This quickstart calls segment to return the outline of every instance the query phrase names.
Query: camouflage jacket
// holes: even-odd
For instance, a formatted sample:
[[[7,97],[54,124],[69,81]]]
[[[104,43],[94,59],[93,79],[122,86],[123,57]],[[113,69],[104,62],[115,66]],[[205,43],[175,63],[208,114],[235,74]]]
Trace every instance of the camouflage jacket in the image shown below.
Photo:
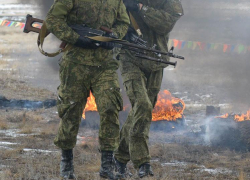
[[[143,5],[142,9],[138,12],[131,12],[137,23],[143,35],[143,39],[147,41],[150,48],[156,45],[156,49],[166,52],[168,52],[168,45],[167,45],[169,38],[169,34],[173,28],[178,19],[183,15],[183,9],[180,0],[135,0],[139,2],[137,3],[142,3]],[[166,65],[146,60],[137,60],[133,61],[143,68],[150,70],[157,70],[166,67]],[[164,60],[169,60],[169,57],[163,56]],[[131,52],[126,51],[127,55],[131,55]],[[151,56],[155,56],[155,54],[151,54]],[[132,55],[131,58],[132,60]]]
[[[55,0],[47,15],[45,22],[49,31],[53,33],[55,36],[61,40],[71,44],[75,44],[79,36],[78,34],[71,29],[68,25],[79,24],[84,24],[91,28],[100,29],[101,26],[105,26],[109,28],[121,39],[126,33],[127,29],[129,25],[129,19],[124,5],[122,0]],[[93,66],[99,66],[110,61],[114,61],[112,58],[112,51],[101,48],[94,49],[84,49],[75,46],[68,51],[64,53],[64,59],[76,62],[81,64]]]

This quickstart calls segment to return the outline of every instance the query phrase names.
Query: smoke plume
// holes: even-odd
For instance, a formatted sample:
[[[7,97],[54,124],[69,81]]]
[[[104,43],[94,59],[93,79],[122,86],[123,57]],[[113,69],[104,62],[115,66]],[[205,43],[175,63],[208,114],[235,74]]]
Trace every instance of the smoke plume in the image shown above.
[[[33,4],[39,6],[40,10],[40,12],[39,12],[41,16],[41,18],[43,18],[44,19],[46,15],[54,1],[52,0],[44,0],[40,1],[34,0],[20,0],[19,3],[26,4]]]
[[[175,53],[186,57],[185,61],[178,60],[177,68],[172,72],[166,68],[164,74],[164,80],[162,85],[162,89],[170,89],[172,93],[177,92],[183,93],[188,92],[188,97],[192,99],[196,94],[203,95],[210,94],[213,98],[212,102],[204,102],[207,104],[219,104],[228,103],[235,104],[236,111],[245,111],[249,109],[250,95],[249,88],[250,90],[250,68],[249,53],[243,54],[239,54],[236,52],[229,52],[223,53],[222,49],[214,50],[200,50],[199,47],[194,50],[185,48],[181,49],[176,48]],[[184,12],[184,16],[178,21],[170,35],[170,39],[177,39],[186,41],[228,44],[234,45],[241,44],[245,46],[249,46],[250,38],[249,34],[250,30],[250,2],[247,0],[209,0],[191,0],[187,1],[182,1]],[[53,3],[53,0],[45,0],[41,1],[33,0],[20,0],[20,3],[31,3],[40,6],[40,14],[43,19]]]

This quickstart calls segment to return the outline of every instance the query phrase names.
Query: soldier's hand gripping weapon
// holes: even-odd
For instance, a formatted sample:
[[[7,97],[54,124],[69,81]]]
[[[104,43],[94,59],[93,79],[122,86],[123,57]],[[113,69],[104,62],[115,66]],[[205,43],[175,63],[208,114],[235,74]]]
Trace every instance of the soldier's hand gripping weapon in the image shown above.
[[[162,63],[170,65],[176,67],[177,63],[178,62],[172,62],[166,61],[160,58],[161,55],[164,55],[175,58],[182,59],[184,60],[184,57],[173,54],[173,46],[169,52],[163,52],[154,48],[150,48],[140,45],[128,42],[124,40],[118,39],[117,38],[105,37],[106,32],[107,33],[112,33],[112,30],[106,27],[102,26],[99,30],[90,28],[85,26],[86,25],[82,25],[76,24],[78,25],[70,25],[70,26],[73,30],[79,34],[83,34],[87,37],[97,42],[109,42],[113,42],[119,45],[116,47],[121,47],[136,52],[135,57],[137,57],[145,59]],[[53,57],[61,53],[62,52],[66,51],[71,47],[66,42],[62,42],[60,46],[60,50],[58,52],[54,53],[48,53],[44,51],[43,51],[42,47],[44,40],[45,37],[50,33],[47,29],[45,25],[43,25],[41,29],[34,27],[33,26],[34,23],[43,23],[43,20],[35,18],[28,14],[26,17],[26,21],[25,26],[23,32],[27,33],[32,32],[40,33],[37,42],[40,52],[46,56]],[[156,54],[159,58],[152,57],[147,55],[148,52],[152,52]]]

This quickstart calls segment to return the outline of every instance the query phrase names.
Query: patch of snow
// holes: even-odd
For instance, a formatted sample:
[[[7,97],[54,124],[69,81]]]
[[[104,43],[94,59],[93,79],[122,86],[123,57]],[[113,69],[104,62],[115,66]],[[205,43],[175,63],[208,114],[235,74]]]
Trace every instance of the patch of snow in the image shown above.
[[[3,61],[12,62],[12,61],[16,61],[16,59],[3,59]],[[1,58],[1,54],[0,56]]]
[[[56,153],[59,151],[42,150],[43,149],[34,149],[24,148],[23,151],[26,152],[32,152],[45,153]]]
[[[199,104],[193,103],[195,104],[186,104],[186,107],[205,107],[207,105],[203,104]]]
[[[16,71],[16,69],[10,68],[3,68],[0,70],[5,71]]]
[[[36,6],[28,4],[27,4],[1,4],[0,9],[1,10],[14,10],[17,9],[15,10],[26,9],[32,9]]]
[[[15,145],[19,143],[4,142],[0,142],[0,145]]]
[[[222,107],[230,107],[230,104],[225,104],[227,103],[223,104],[220,104],[217,106]]]
[[[0,146],[0,149],[12,150],[12,148],[4,146]]]
[[[200,96],[201,98],[202,99],[210,98],[212,96],[209,94]]]
[[[207,172],[211,174],[227,174],[232,173],[232,171],[226,168],[221,168],[211,169],[204,167],[206,166],[200,166],[204,169],[201,169],[202,172]]]
[[[189,96],[184,96],[179,99],[181,99],[185,102],[190,101],[192,100],[187,97]]]
[[[18,133],[21,131],[17,129],[9,129],[7,130],[0,130],[0,134],[4,134],[5,136],[14,137],[20,137],[25,136],[38,135],[35,133],[28,134],[24,134]]]
[[[177,95],[182,93],[179,92],[175,92],[171,94]]]
[[[179,167],[187,166],[187,163],[186,162],[172,161],[174,162],[162,163],[161,166],[165,167],[166,166]]]

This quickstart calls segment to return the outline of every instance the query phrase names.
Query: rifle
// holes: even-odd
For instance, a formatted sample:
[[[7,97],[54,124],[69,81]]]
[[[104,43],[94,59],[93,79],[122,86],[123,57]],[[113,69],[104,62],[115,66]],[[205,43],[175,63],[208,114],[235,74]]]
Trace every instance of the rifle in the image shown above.
[[[160,58],[162,54],[163,55],[184,60],[184,57],[173,54],[173,50],[174,48],[173,46],[169,52],[163,52],[154,48],[150,48],[143,46],[142,46],[122,40],[108,37],[104,37],[105,32],[106,33],[112,33],[112,30],[104,26],[100,27],[100,30],[89,28],[83,25],[71,25],[73,26],[69,26],[75,31],[87,31],[88,33],[87,37],[93,40],[101,42],[107,42],[109,41],[118,44],[118,46],[128,50],[136,52],[135,58],[136,57],[137,57],[145,59],[162,63],[170,65],[176,67],[177,63],[178,62],[172,62],[166,61]],[[32,27],[34,23],[43,23],[43,20],[35,18],[28,14],[26,17],[26,21],[23,32],[25,33],[34,32],[39,33],[38,44],[39,47],[41,44],[41,49],[39,48],[40,52],[46,56],[50,55],[42,50],[42,45],[45,37],[51,33],[45,28],[47,30],[40,29],[36,27]],[[60,53],[65,51],[67,43],[66,42],[62,42],[60,46],[60,50],[56,53],[51,54],[51,56],[54,56],[59,54]],[[147,53],[148,52],[152,52],[156,54],[159,58],[151,57],[146,55]],[[43,39],[39,36],[43,33]]]

